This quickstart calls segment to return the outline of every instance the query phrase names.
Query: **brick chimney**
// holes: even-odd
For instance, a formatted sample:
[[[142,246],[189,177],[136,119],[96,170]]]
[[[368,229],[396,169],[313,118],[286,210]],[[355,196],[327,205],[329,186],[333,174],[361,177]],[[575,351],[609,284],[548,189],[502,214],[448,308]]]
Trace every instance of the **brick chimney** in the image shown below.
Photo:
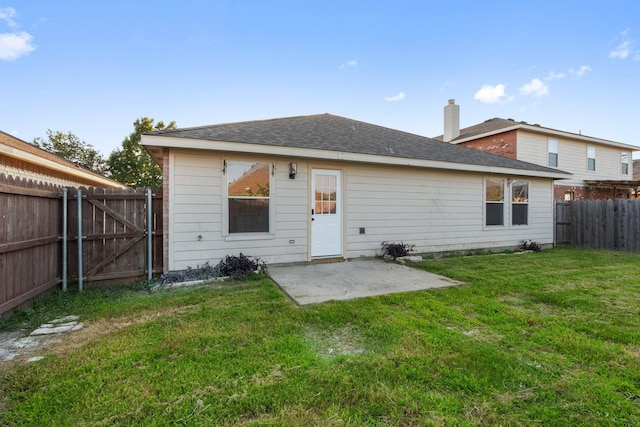
[[[460,110],[459,105],[456,105],[454,99],[450,99],[447,106],[444,107],[444,129],[443,142],[449,142],[460,136]]]

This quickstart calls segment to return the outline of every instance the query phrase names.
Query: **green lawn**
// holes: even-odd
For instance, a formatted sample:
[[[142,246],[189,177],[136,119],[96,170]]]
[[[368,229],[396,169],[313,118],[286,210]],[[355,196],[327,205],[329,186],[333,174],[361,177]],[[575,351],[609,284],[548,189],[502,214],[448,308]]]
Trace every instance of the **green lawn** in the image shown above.
[[[150,293],[141,288],[125,288],[55,296],[3,325],[6,330],[26,321],[33,325],[63,314],[78,314],[86,324],[86,335],[95,339],[50,354],[42,361],[9,367],[0,373],[0,425],[285,425],[289,426],[364,425],[640,425],[640,255],[577,249],[557,249],[534,253],[486,255],[427,260],[415,266],[466,282],[467,286],[323,304],[299,308],[282,295],[268,278],[257,276],[247,281]]]

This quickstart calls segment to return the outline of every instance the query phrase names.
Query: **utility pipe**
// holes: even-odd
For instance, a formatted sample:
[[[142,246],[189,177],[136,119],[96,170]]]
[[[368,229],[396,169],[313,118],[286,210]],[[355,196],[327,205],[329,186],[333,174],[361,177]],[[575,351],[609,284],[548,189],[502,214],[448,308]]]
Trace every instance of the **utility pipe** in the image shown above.
[[[153,244],[152,246],[153,241],[152,206],[152,192],[151,188],[147,188],[147,264],[148,268],[147,275],[148,281],[152,281],[153,265],[153,258],[152,260],[153,252]]]
[[[83,271],[82,242],[83,238],[82,233],[82,193],[80,188],[77,188],[77,213],[78,217],[77,221],[77,229],[78,263],[78,290],[81,291],[83,290]]]
[[[68,232],[68,208],[67,204],[68,194],[68,189],[64,187],[62,195],[62,260],[62,291],[67,291],[67,266],[68,260],[67,256]]]

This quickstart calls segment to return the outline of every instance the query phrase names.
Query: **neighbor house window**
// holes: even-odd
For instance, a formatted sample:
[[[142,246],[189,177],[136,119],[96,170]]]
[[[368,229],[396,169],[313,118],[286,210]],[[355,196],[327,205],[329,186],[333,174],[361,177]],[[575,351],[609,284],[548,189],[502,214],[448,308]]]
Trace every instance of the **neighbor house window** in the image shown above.
[[[528,181],[516,180],[511,183],[512,201],[512,225],[528,225],[528,195],[529,185]]]
[[[590,171],[595,171],[596,169],[596,152],[595,147],[591,146],[587,147],[587,170]]]
[[[629,154],[627,153],[622,153],[621,156],[621,171],[622,175],[628,175],[629,173]]]
[[[485,182],[485,223],[487,226],[504,225],[504,179],[499,179],[487,178]]]
[[[558,141],[554,139],[549,139],[548,142],[548,165],[552,167],[557,167],[558,165]]]
[[[229,233],[269,233],[269,217],[271,165],[267,163],[241,162],[230,161],[226,163],[228,206],[228,219]]]

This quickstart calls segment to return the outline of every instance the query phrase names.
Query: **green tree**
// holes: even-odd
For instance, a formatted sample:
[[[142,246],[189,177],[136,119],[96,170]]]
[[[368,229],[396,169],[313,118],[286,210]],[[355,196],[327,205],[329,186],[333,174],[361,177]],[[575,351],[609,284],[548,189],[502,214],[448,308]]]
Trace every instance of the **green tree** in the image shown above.
[[[34,138],[32,144],[49,152],[60,156],[68,160],[81,165],[99,173],[105,173],[106,169],[106,162],[103,156],[91,145],[82,140],[70,131],[66,133],[59,131],[53,131],[48,129],[46,138],[38,137]]]
[[[110,155],[107,161],[111,178],[131,187],[158,187],[162,185],[162,170],[154,161],[141,144],[141,136],[143,133],[166,129],[176,129],[176,124],[174,120],[165,125],[163,121],[154,124],[154,119],[146,117],[137,119],[134,123],[134,132],[129,135],[122,143],[122,147],[113,151]]]

